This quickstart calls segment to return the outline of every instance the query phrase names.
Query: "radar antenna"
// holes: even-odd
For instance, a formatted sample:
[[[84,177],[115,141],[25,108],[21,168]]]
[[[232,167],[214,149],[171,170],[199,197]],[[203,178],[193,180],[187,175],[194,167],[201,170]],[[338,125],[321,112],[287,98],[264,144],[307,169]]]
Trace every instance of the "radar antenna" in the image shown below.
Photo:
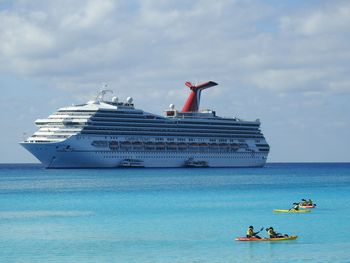
[[[96,98],[97,101],[104,101],[104,95],[109,92],[109,93],[113,93],[113,91],[108,89],[106,89],[108,85],[105,83],[103,83],[103,88],[105,89],[100,90]]]

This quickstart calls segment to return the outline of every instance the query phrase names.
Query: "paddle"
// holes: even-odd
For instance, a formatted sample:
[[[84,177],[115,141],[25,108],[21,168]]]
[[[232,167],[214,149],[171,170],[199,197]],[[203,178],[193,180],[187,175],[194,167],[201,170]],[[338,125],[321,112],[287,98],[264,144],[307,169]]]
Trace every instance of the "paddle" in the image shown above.
[[[254,233],[255,235],[261,232],[264,228],[263,226],[258,232]]]
[[[296,206],[294,206],[287,211],[295,210],[299,210],[294,207]],[[293,205],[298,205],[298,209],[299,207],[299,203],[293,203]]]

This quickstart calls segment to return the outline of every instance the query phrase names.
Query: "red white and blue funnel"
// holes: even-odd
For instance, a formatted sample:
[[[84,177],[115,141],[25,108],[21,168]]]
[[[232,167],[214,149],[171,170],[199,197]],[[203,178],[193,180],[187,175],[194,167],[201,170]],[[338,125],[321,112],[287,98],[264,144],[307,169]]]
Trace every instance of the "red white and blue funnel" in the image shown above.
[[[194,85],[190,82],[186,82],[185,85],[188,86],[191,90],[191,92],[184,106],[183,107],[182,112],[197,112],[199,108],[200,103],[200,99],[201,91],[207,88],[218,85],[218,84],[212,81],[211,81],[197,85]]]

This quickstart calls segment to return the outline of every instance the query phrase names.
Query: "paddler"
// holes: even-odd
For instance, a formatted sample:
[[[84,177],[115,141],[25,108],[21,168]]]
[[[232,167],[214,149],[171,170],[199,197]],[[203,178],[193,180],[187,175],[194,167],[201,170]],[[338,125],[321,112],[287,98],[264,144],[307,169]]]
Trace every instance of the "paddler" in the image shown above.
[[[308,205],[313,206],[313,202],[310,198],[308,201]]]
[[[299,205],[301,204],[297,203],[293,203],[293,207],[290,209],[289,210],[289,211],[292,210],[298,211],[299,209]]]
[[[273,228],[274,227],[270,227],[265,230],[268,232],[269,238],[275,238],[288,237],[288,235],[287,234],[283,235],[279,233],[276,233]]]
[[[257,232],[254,232],[254,228],[253,226],[249,226],[248,231],[247,229],[246,237],[248,238],[252,238],[252,237],[256,238],[261,239],[261,237],[257,235],[261,230]]]

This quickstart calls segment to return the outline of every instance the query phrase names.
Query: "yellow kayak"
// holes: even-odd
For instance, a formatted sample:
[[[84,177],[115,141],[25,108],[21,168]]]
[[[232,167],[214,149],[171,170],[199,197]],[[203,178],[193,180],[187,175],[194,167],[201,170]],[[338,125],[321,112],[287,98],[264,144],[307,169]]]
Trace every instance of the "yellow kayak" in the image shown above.
[[[290,210],[286,209],[274,209],[273,212],[277,212],[288,213],[304,213],[311,212],[311,210],[304,209],[302,210],[298,210],[292,209]]]

